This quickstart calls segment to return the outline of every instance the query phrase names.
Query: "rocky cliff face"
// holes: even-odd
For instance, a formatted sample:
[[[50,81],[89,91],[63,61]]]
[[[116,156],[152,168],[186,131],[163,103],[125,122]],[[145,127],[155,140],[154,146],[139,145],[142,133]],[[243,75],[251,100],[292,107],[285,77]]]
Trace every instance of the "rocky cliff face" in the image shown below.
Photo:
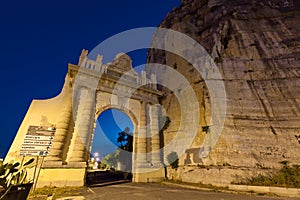
[[[182,5],[169,13],[160,25],[160,27],[172,29],[186,34],[200,43],[212,57],[222,75],[227,95],[227,112],[225,124],[220,139],[207,158],[203,159],[198,158],[199,149],[210,125],[209,121],[211,106],[209,92],[204,81],[200,76],[196,75],[192,65],[182,58],[171,53],[151,49],[148,59],[149,62],[164,63],[172,67],[185,76],[189,81],[197,95],[202,116],[200,120],[199,131],[191,147],[180,160],[180,169],[176,172],[168,174],[174,178],[188,181],[220,184],[231,182],[235,174],[244,175],[258,169],[275,169],[280,167],[279,161],[287,160],[293,163],[300,163],[300,29],[300,2],[295,0],[255,0],[251,1],[245,0],[183,0]],[[164,133],[164,143],[168,144],[174,137],[180,121],[180,108],[173,93],[166,89],[162,89],[166,95],[162,102],[170,119],[171,123]],[[216,181],[220,176],[227,177],[225,182]],[[200,166],[207,166],[211,165],[210,170],[202,170]],[[223,172],[217,166],[222,166]]]

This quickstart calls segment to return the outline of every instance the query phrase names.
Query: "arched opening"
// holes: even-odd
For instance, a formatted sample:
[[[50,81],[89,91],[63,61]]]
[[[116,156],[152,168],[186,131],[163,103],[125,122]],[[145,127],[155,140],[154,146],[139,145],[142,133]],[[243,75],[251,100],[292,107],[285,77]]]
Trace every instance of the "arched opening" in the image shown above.
[[[95,184],[111,182],[123,180],[131,180],[132,162],[133,140],[134,125],[129,116],[122,111],[114,108],[110,108],[100,113],[97,119],[96,124],[89,162],[88,169],[87,180],[87,184]]]

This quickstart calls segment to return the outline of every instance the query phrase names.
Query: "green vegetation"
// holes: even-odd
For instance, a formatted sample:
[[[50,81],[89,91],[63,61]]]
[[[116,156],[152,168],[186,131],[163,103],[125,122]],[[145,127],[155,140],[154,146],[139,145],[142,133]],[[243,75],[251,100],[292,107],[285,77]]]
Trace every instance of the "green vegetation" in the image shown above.
[[[52,196],[52,199],[56,199],[61,197],[70,196],[77,196],[82,194],[82,191],[84,187],[65,187],[61,188],[51,187],[46,187],[42,188],[39,188],[34,191],[36,192],[31,192],[29,195],[29,199],[44,199],[46,200],[48,196]]]
[[[119,150],[118,150],[114,153],[112,153],[107,155],[102,159],[102,163],[108,167],[109,168],[115,168],[117,167],[117,163],[118,163],[120,159],[119,156]]]
[[[131,152],[133,151],[133,135],[134,134],[130,133],[130,129],[127,126],[124,131],[118,133],[118,136],[117,141],[119,144],[119,148],[126,151]]]
[[[28,161],[24,163],[16,162],[12,161],[8,163],[4,164],[3,165],[3,161],[0,161],[0,185],[3,189],[2,194],[0,191],[0,199],[4,198],[9,192],[13,186],[29,183],[31,181],[26,180],[27,174],[27,169],[31,168],[35,166],[34,160],[33,158]]]
[[[254,177],[246,178],[242,179],[242,180],[235,183],[236,184],[246,185],[265,186],[290,187],[288,188],[300,188],[300,165],[294,165],[290,166],[287,161],[283,161],[280,163],[284,165],[283,166],[278,172],[265,175],[260,174]]]
[[[125,170],[131,170],[132,154],[131,152],[133,151],[133,135],[128,127],[126,127],[124,131],[118,133],[117,143],[119,143],[119,147],[116,151],[116,152],[106,155],[102,160],[102,163],[108,167],[109,168],[117,168],[118,163],[121,163],[125,168]]]

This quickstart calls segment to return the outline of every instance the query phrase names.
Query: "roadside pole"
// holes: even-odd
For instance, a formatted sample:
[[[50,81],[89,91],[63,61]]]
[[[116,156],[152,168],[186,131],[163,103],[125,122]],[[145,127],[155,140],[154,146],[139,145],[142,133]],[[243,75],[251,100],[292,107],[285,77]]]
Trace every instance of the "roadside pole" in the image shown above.
[[[31,157],[36,156],[36,165],[34,169],[33,179],[34,183],[33,191],[35,191],[40,173],[41,169],[42,169],[45,156],[49,154],[52,143],[56,130],[57,129],[53,126],[29,126],[28,130],[25,136],[25,138],[22,144],[20,152],[20,155],[23,156],[22,163],[23,165],[24,159],[26,156]],[[39,157],[42,157],[41,163],[38,170],[39,161]]]

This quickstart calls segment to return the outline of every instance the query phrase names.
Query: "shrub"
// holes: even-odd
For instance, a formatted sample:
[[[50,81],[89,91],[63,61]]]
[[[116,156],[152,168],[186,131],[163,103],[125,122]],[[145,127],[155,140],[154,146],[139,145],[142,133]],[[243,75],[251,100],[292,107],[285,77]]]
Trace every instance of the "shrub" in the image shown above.
[[[300,188],[300,165],[294,165],[290,166],[289,167],[288,162],[284,161],[285,162],[280,162],[284,165],[283,166],[278,172],[274,173],[270,173],[266,175],[264,175],[260,174],[254,177],[247,178],[243,180],[236,182],[236,184],[250,185],[263,186],[274,186],[283,187]]]

